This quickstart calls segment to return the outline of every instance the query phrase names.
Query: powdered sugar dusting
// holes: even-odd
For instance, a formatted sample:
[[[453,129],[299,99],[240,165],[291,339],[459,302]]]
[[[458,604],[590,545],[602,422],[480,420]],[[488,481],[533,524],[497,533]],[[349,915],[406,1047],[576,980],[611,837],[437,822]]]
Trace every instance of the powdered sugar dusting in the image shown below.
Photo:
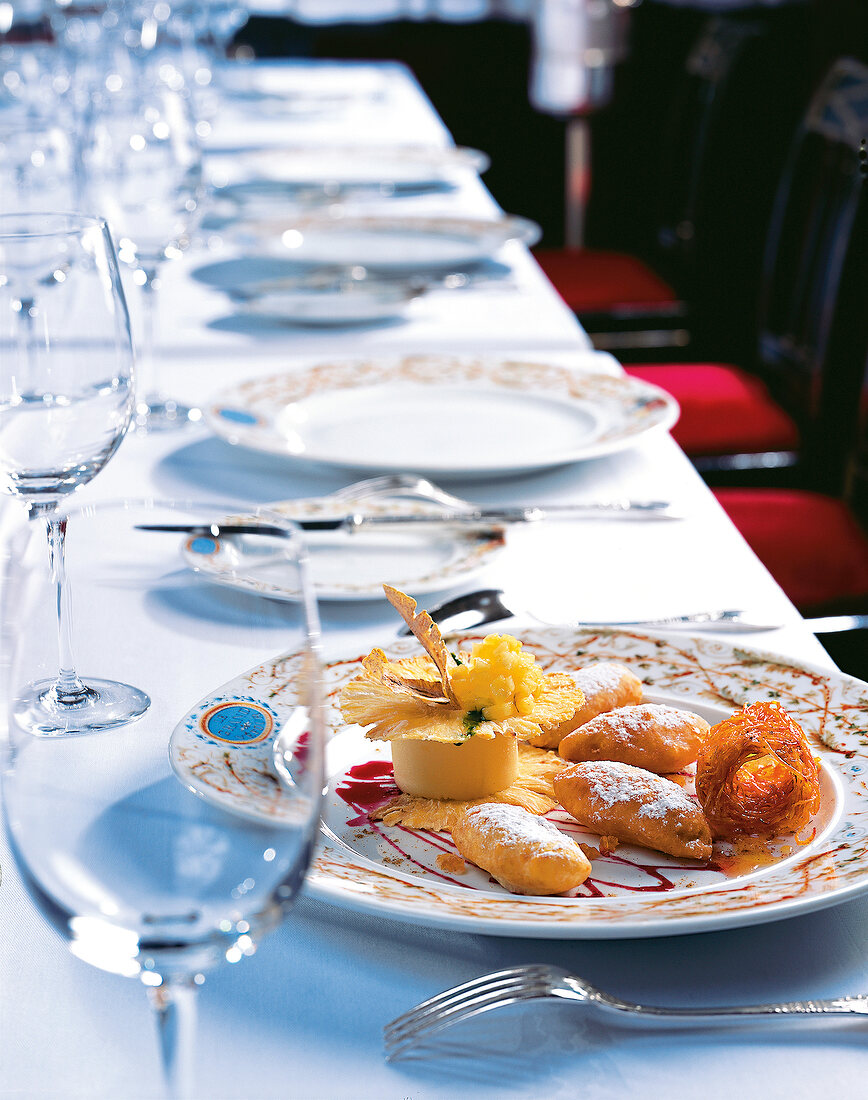
[[[616,689],[621,683],[625,673],[632,675],[626,667],[615,662],[600,662],[584,667],[573,674],[573,678],[587,696],[591,696],[603,692],[610,692]]]
[[[636,816],[664,820],[675,814],[695,811],[697,806],[676,783],[646,771],[623,763],[608,761],[596,761],[577,765],[577,769],[587,782],[591,794],[607,808],[621,802],[636,803]]]
[[[708,723],[698,715],[661,704],[638,704],[617,709],[598,716],[590,721],[619,733],[632,734],[645,732],[651,727],[664,732],[678,733],[687,728],[704,730],[708,728]]]
[[[512,844],[518,843],[532,845],[545,843],[548,848],[558,847],[567,850],[575,849],[575,842],[564,834],[550,821],[532,814],[520,807],[504,803],[486,803],[470,807],[464,816],[479,832],[487,845]]]

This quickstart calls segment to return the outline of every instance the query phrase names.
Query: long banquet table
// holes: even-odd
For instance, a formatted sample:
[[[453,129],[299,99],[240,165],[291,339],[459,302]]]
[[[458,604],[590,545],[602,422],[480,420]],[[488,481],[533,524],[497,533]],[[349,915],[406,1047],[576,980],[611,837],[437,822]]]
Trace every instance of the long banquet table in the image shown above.
[[[868,989],[868,900],[862,898],[783,921],[683,936],[592,940],[499,937],[414,924],[302,897],[283,927],[264,940],[253,959],[210,974],[200,993],[196,1080],[201,1098],[481,1097],[766,1097],[865,1094],[865,1026],[852,1022],[757,1025],[753,1029],[658,1031],[604,1028],[567,1003],[513,1007],[456,1030],[425,1056],[386,1064],[380,1030],[389,1019],[439,990],[493,969],[526,962],[548,962],[565,967],[628,999],[685,1006],[828,997]],[[611,496],[668,497],[688,517],[679,523],[569,523],[510,532],[507,549],[466,589],[496,585],[574,617],[639,619],[700,608],[741,607],[781,628],[735,640],[827,669],[829,657],[732,526],[672,440],[660,432],[617,454],[541,472],[461,483],[458,490],[483,503],[552,503]],[[510,245],[500,258],[514,271],[509,284],[422,297],[404,324],[342,331],[255,324],[191,276],[197,268],[231,254],[218,229],[204,230],[195,250],[165,272],[159,338],[166,388],[197,406],[234,381],[339,358],[424,352],[503,353],[618,374],[616,360],[596,352],[521,245]],[[0,849],[0,1097],[145,1099],[161,1095],[155,1028],[140,984],[97,971],[73,957],[31,903],[5,844]],[[321,495],[354,480],[346,471],[293,463],[228,446],[200,426],[181,434],[131,435],[81,499],[150,494],[255,503]],[[447,144],[451,139],[410,74],[396,65],[346,67],[306,65],[311,80],[377,79],[382,90],[335,120],[244,119],[230,112],[214,121],[211,147],[249,141],[384,141]],[[320,605],[327,653],[359,653],[394,636],[397,617],[384,601]],[[402,200],[408,210],[492,214],[498,209],[478,177],[469,173],[455,194]],[[10,527],[19,517],[10,501],[0,517]],[[285,67],[297,79],[303,66]]]

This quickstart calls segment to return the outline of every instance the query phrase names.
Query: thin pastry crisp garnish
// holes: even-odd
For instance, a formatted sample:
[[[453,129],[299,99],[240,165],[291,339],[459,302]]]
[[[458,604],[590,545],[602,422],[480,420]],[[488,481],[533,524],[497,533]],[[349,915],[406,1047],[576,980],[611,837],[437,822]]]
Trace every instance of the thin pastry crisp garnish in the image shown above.
[[[559,673],[545,674],[536,667],[534,656],[522,651],[521,643],[509,636],[489,635],[468,652],[450,654],[438,629],[426,612],[416,613],[416,600],[386,585],[386,594],[427,652],[427,658],[417,657],[389,662],[381,650],[374,650],[363,660],[363,673],[345,686],[340,701],[343,717],[366,728],[369,739],[392,740],[415,738],[459,744],[471,736],[482,738],[510,735],[526,741],[539,734],[541,722],[549,724],[567,720],[582,704],[585,698],[569,676]]]

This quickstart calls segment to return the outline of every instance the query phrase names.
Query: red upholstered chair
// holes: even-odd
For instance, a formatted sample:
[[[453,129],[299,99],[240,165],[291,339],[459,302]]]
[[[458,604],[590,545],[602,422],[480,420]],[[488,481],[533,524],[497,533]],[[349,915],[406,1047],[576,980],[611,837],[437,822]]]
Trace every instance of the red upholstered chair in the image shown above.
[[[641,259],[625,253],[581,248],[535,249],[535,258],[561,297],[579,319],[596,347],[624,354],[630,348],[674,348],[686,346],[691,339],[687,323],[687,306],[673,286]]]
[[[857,440],[846,465],[845,491],[840,497],[802,490],[763,488],[722,488],[714,491],[721,505],[794,604],[807,616],[822,616],[808,621],[832,656],[846,671],[868,680],[868,632],[863,625],[868,619],[868,363],[859,402],[860,422]]]
[[[808,96],[803,69],[788,36],[783,44],[776,36],[778,24],[768,24],[759,16],[728,15],[708,19],[685,61],[685,69],[667,118],[662,120],[653,194],[630,195],[629,202],[645,204],[649,214],[647,255],[583,248],[539,248],[533,254],[568,306],[575,312],[596,346],[633,359],[644,349],[683,348],[712,322],[720,293],[724,293],[749,332],[751,296],[745,287],[745,271],[756,282],[761,262],[761,242],[791,128],[795,126],[803,97]],[[725,224],[727,215],[738,219],[739,231],[735,236]],[[605,178],[594,186],[606,187]]]
[[[838,491],[857,430],[857,408],[868,339],[868,68],[850,58],[836,62],[812,98],[796,137],[779,187],[768,234],[762,282],[756,361],[749,367],[715,363],[627,365],[628,373],[659,384],[678,399],[683,413],[672,434],[709,481],[731,478],[735,471],[795,468],[798,485]]]
[[[677,292],[659,275],[637,257],[617,252],[577,248],[537,249],[534,256],[569,307],[578,315],[611,314],[615,317],[655,314],[665,316],[684,309]]]
[[[794,604],[805,614],[863,610],[868,602],[868,537],[853,508],[846,500],[808,491],[765,488],[720,488],[714,493],[730,518]]]

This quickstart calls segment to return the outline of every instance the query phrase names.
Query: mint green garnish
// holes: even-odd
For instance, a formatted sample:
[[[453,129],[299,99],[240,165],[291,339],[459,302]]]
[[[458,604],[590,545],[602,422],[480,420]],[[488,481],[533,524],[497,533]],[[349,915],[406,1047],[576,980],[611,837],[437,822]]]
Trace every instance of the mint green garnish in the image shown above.
[[[473,709],[463,716],[463,723],[466,735],[469,738],[475,734],[479,725],[483,723],[485,719],[482,709]]]

